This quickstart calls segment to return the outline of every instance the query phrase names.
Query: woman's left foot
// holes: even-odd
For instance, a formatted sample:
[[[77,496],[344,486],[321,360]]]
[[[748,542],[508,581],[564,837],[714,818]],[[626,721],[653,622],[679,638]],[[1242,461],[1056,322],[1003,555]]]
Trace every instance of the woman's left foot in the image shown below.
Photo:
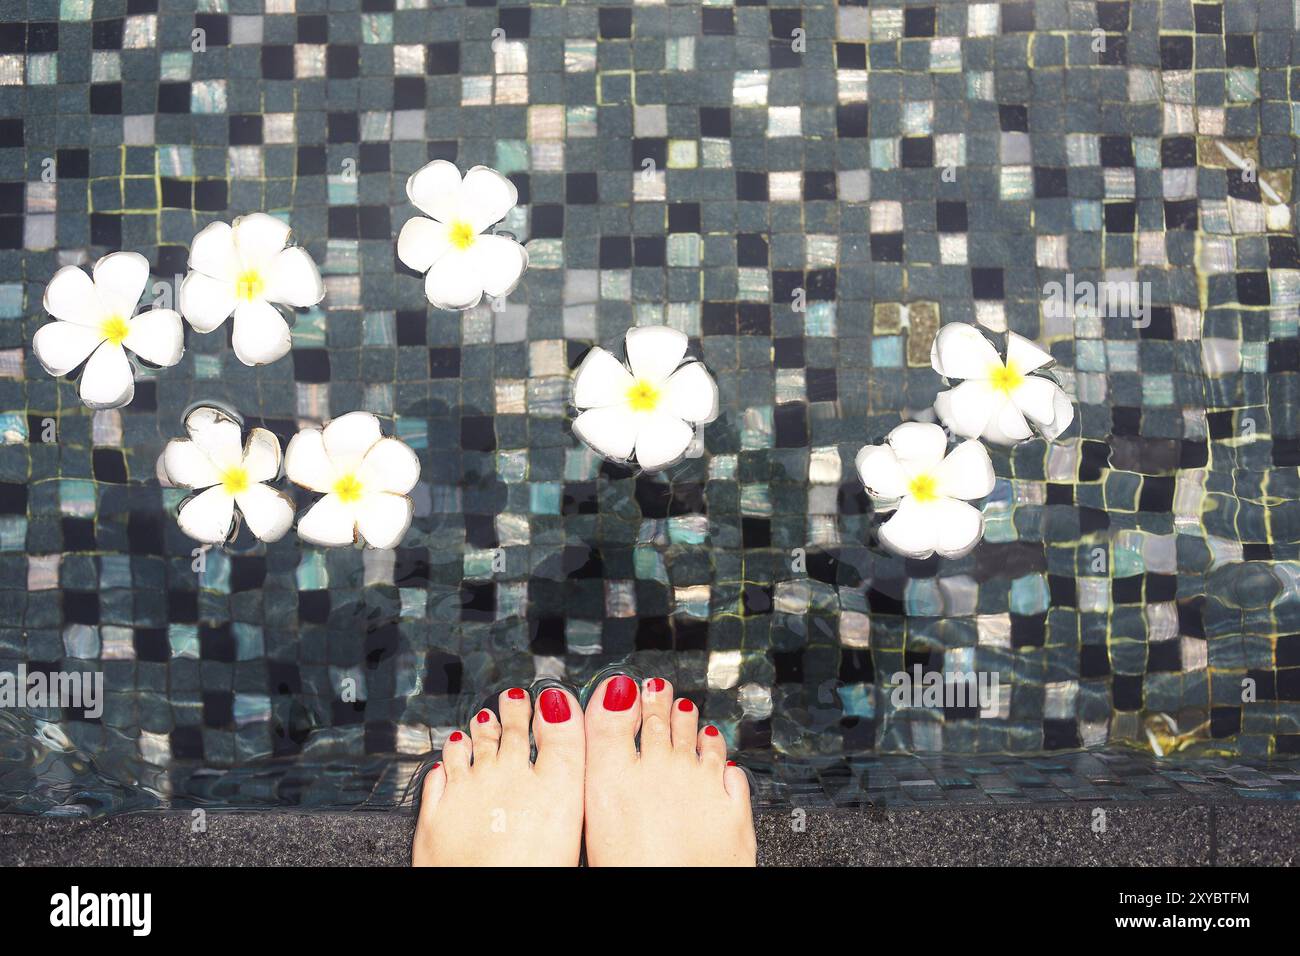
[[[441,761],[426,774],[411,860],[417,866],[577,866],[582,838],[585,739],[583,711],[573,694],[550,686],[538,696],[536,714],[524,690],[514,687],[498,695],[498,716],[486,709],[476,715],[467,734],[457,731],[445,743]],[[538,748],[536,762],[530,762],[529,723]]]

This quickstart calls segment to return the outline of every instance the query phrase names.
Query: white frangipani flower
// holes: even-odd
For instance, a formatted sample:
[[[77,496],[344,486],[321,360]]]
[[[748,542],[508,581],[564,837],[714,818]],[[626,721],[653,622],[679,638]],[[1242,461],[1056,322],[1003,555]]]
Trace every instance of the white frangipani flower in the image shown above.
[[[199,493],[185,500],[178,513],[178,523],[184,532],[199,541],[216,545],[227,541],[233,529],[236,505],[251,533],[261,541],[272,542],[282,538],[293,522],[294,504],[289,496],[264,484],[280,476],[281,452],[278,438],[266,428],[252,428],[243,443],[241,423],[219,407],[199,406],[188,414],[184,424],[190,438],[171,440],[164,449],[161,466],[170,484],[196,489]]]
[[[518,194],[515,185],[498,171],[479,165],[469,170],[463,180],[455,164],[437,159],[410,175],[405,188],[410,201],[430,218],[416,217],[406,221],[398,237],[397,258],[416,272],[425,273],[425,291],[428,301],[439,309],[466,310],[478,304],[484,294],[497,298],[507,296],[518,284],[528,266],[527,250],[512,238],[485,231],[504,218],[517,203]]]
[[[675,463],[686,454],[697,428],[714,420],[718,413],[718,388],[713,378],[699,360],[683,361],[689,340],[685,334],[664,325],[631,328],[624,336],[628,367],[599,346],[591,349],[574,374],[572,403],[582,412],[573,423],[573,433],[606,458],[622,461],[634,460],[645,471],[659,471]]]
[[[371,413],[356,411],[332,420],[323,428],[304,428],[292,438],[286,450],[286,472],[290,480],[305,488],[325,494],[299,520],[297,532],[304,541],[323,546],[340,546],[355,543],[358,537],[372,548],[393,548],[399,544],[410,525],[414,506],[408,494],[419,480],[420,466],[415,452],[400,439],[382,436],[379,420]]]
[[[979,441],[965,440],[945,456],[948,438],[939,424],[906,422],[891,430],[885,444],[865,446],[855,458],[859,474],[878,511],[895,511],[879,528],[880,542],[890,551],[909,558],[924,558],[936,553],[951,558],[963,556],[975,546],[983,535],[983,513],[966,502],[989,495],[994,486],[994,473],[989,454]]]
[[[183,328],[177,311],[158,308],[135,315],[151,269],[145,257],[133,252],[115,252],[102,257],[93,268],[93,279],[77,266],[65,266],[55,273],[45,291],[43,307],[56,320],[41,327],[34,336],[33,349],[42,366],[53,376],[64,376],[85,362],[78,391],[83,402],[92,409],[118,408],[129,403],[134,395],[134,375],[126,350],[155,366],[168,367],[178,364],[183,353]]]
[[[249,366],[268,364],[284,356],[291,348],[291,331],[277,304],[294,308],[312,307],[324,299],[325,289],[317,266],[304,248],[289,244],[291,228],[279,219],[260,212],[236,218],[233,223],[215,222],[201,230],[192,242],[189,258],[190,269],[179,290],[180,313],[200,333],[212,332],[234,313],[232,345],[239,360]]]
[[[1037,373],[1055,362],[1051,355],[1026,338],[1008,331],[1005,362],[981,332],[971,325],[959,323],[942,327],[933,342],[931,358],[934,370],[949,380],[962,380],[956,387],[938,394],[934,408],[941,421],[956,435],[1008,445],[1033,437],[1034,428],[1049,442],[1060,436],[1073,420],[1074,410],[1070,399],[1053,379]]]

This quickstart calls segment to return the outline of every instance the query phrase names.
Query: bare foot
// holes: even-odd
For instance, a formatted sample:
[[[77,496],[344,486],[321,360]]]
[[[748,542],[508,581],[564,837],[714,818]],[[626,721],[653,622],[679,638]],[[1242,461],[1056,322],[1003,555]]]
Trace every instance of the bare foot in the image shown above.
[[[714,726],[698,727],[698,709],[687,699],[674,700],[672,686],[660,677],[647,680],[641,689],[628,676],[614,676],[595,689],[586,711],[587,762],[585,784],[587,857],[591,866],[755,866],[756,845],[746,773],[726,760],[726,742]],[[633,738],[641,727],[640,753]]]
[[[572,693],[552,687],[540,693],[535,717],[526,691],[513,687],[498,696],[499,718],[486,708],[475,716],[468,736],[458,731],[448,737],[441,759],[426,775],[411,860],[414,866],[576,866],[579,861],[582,833],[584,752],[583,713]],[[538,749],[536,763],[530,762],[529,719]]]

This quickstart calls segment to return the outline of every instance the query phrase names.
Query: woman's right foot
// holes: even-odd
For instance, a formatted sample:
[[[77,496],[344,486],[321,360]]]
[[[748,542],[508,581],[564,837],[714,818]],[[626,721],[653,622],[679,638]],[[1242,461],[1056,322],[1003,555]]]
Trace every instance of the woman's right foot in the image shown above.
[[[747,774],[726,759],[726,743],[717,728],[709,724],[700,729],[698,709],[687,698],[674,699],[672,686],[663,678],[648,679],[640,689],[631,678],[622,675],[610,678],[597,687],[586,709],[585,835],[588,864],[595,866],[755,866],[756,846]],[[639,727],[641,735],[639,754],[634,740]]]

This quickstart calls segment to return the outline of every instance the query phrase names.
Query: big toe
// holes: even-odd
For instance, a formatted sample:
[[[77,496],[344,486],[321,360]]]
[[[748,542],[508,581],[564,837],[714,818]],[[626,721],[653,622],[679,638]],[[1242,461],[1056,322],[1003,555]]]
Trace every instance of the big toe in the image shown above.
[[[599,685],[587,705],[585,719],[588,761],[593,765],[605,760],[625,762],[636,758],[635,738],[641,721],[640,693],[636,681],[624,675],[615,675]]]
[[[584,763],[585,745],[583,712],[576,698],[568,691],[555,687],[548,687],[538,695],[533,722],[533,735],[537,744],[536,768],[541,774],[558,773],[576,773],[580,778]]]

